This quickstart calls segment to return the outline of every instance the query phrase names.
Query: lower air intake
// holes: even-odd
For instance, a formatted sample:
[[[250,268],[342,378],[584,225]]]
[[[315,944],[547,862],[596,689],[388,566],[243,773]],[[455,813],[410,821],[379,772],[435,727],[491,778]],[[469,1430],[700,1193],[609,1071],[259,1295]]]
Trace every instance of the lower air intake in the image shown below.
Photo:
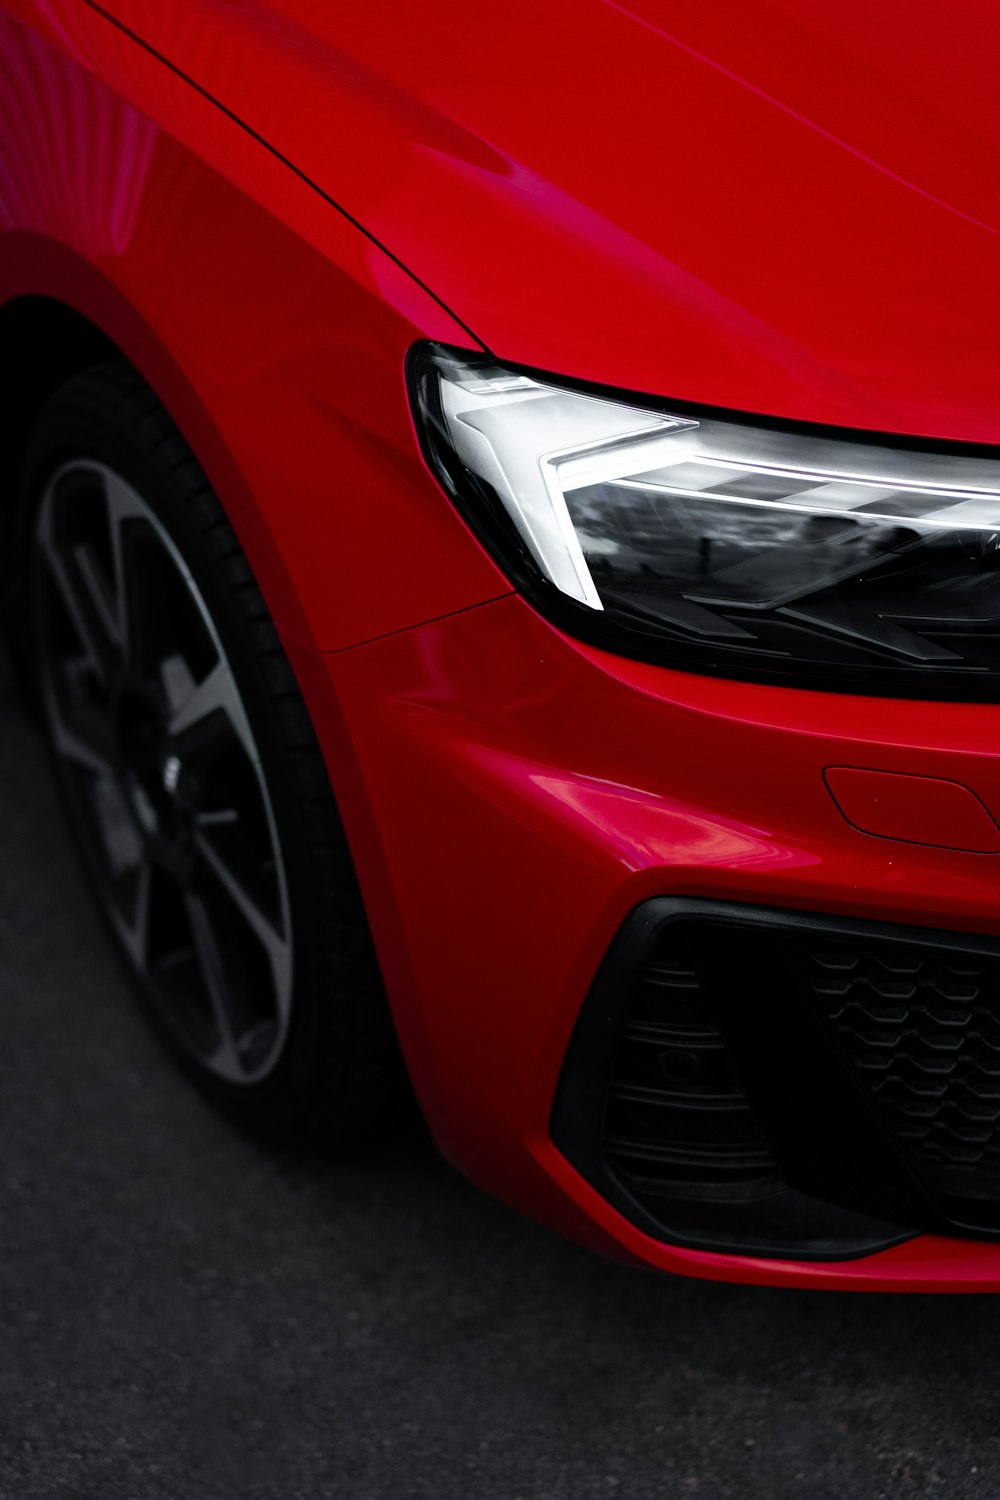
[[[562,1151],[603,1194],[647,1233],[691,1246],[806,1258],[843,1258],[871,1251],[920,1230],[1000,1238],[1000,940],[710,902],[662,899],[638,907],[611,948],[572,1037],[553,1113],[553,1138]]]

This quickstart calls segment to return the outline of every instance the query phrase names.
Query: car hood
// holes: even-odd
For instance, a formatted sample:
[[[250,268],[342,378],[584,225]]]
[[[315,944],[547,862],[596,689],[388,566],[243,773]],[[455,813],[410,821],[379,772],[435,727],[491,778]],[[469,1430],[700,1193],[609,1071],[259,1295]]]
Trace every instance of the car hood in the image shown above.
[[[498,358],[598,382],[716,406],[857,427],[985,442],[1000,442],[1000,95],[995,78],[1000,12],[991,0],[942,7],[936,0],[727,0],[700,6],[685,0],[509,0],[494,8],[443,0],[419,7],[382,0],[336,7],[323,0],[193,0],[172,8],[156,0],[104,0],[104,6],[259,134],[399,258]]]

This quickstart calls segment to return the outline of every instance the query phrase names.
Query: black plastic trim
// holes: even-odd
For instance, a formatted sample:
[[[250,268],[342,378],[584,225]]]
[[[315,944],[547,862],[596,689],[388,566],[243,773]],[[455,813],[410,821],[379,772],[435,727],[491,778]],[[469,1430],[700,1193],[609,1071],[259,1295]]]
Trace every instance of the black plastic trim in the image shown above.
[[[790,984],[783,1002],[768,993],[768,1017],[779,1003],[787,1041],[781,1053],[762,1047],[758,1022],[749,1005],[755,995],[744,968],[734,973],[720,944],[708,934],[698,953],[699,967],[711,969],[712,989],[734,997],[722,1012],[713,993],[713,1008],[743,1084],[786,1181],[787,1197],[783,1217],[813,1227],[805,1235],[767,1244],[672,1231],[637,1200],[606,1161],[603,1146],[604,1119],[618,1041],[632,1003],[634,983],[667,925],[678,922],[736,926],[765,944],[759,956],[764,973],[777,957],[767,946],[768,933],[779,930],[873,933],[873,924],[694,899],[666,897],[646,901],[627,918],[599,970],[571,1038],[552,1113],[551,1134],[558,1149],[603,1196],[644,1232],[662,1241],[696,1249],[801,1260],[846,1260],[872,1254],[915,1236],[922,1222],[939,1217],[838,1055],[822,1019],[801,1002]],[[914,942],[915,929],[878,927],[879,935]],[[938,937],[920,930],[924,942]],[[811,1066],[801,1068],[803,1050]]]

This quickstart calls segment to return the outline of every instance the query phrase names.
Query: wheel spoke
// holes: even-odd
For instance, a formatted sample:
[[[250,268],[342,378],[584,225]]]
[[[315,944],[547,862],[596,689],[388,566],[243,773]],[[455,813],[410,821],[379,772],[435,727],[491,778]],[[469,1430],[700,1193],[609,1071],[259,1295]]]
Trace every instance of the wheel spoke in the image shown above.
[[[148,857],[143,857],[138,865],[136,875],[135,897],[131,915],[121,918],[122,933],[131,958],[140,967],[146,966],[148,956],[150,917],[152,899],[153,867]]]
[[[253,763],[257,763],[257,752],[241,701],[230,671],[226,663],[220,659],[201,682],[191,688],[187,695],[171,713],[167,723],[168,732],[176,739],[203,725],[214,715],[221,714]],[[175,691],[180,681],[180,674],[175,667],[172,672]],[[164,673],[165,683],[171,674]]]
[[[204,902],[193,892],[185,892],[184,901],[195,954],[209,1000],[218,1035],[217,1047],[211,1057],[212,1065],[230,1076],[240,1076],[244,1071],[240,1056],[236,1029],[229,1005],[228,987],[223,960],[212,924]]]
[[[255,898],[251,894],[202,829],[196,826],[194,834],[195,845],[215,879],[266,951],[272,970],[280,1010],[287,1002],[291,973],[291,955],[289,942]]]
[[[50,577],[57,591],[78,640],[88,666],[102,687],[107,686],[112,664],[112,646],[107,637],[101,639],[103,621],[101,611],[95,608],[87,584],[76,582],[81,577],[76,558],[67,558],[53,545],[47,527],[42,536],[44,555]]]
[[[113,751],[110,732],[103,724],[83,726],[81,714],[76,724],[68,725],[58,709],[54,707],[52,715],[52,732],[56,751],[75,765],[98,777],[110,779],[114,777]]]
[[[114,575],[115,613],[118,637],[125,657],[132,658],[135,654],[135,622],[132,618],[129,596],[129,574],[126,555],[125,530],[129,522],[145,518],[144,508],[131,489],[110,471],[105,471],[102,477],[109,526]]]
[[[234,807],[226,807],[200,812],[195,815],[195,824],[202,829],[225,826],[232,827],[239,825],[239,813]]]
[[[164,658],[160,665],[160,680],[169,715],[173,717],[178,713],[197,691],[197,684],[188,664],[182,655],[176,653]]]
[[[81,544],[71,550],[73,569],[79,581],[92,616],[96,617],[105,640],[121,655],[123,649],[123,640],[117,611],[109,601],[106,586],[101,574],[93,546]]]

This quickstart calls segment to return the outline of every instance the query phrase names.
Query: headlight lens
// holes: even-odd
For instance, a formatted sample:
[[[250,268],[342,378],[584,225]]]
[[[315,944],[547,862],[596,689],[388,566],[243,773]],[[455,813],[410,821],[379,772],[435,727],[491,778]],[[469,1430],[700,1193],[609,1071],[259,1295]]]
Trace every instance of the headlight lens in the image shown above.
[[[699,671],[856,691],[959,698],[1000,697],[1000,460],[977,453],[925,451],[634,406],[541,380],[441,346],[417,345],[410,358],[416,414],[430,463],[478,533],[536,607],[570,632],[625,653]]]

